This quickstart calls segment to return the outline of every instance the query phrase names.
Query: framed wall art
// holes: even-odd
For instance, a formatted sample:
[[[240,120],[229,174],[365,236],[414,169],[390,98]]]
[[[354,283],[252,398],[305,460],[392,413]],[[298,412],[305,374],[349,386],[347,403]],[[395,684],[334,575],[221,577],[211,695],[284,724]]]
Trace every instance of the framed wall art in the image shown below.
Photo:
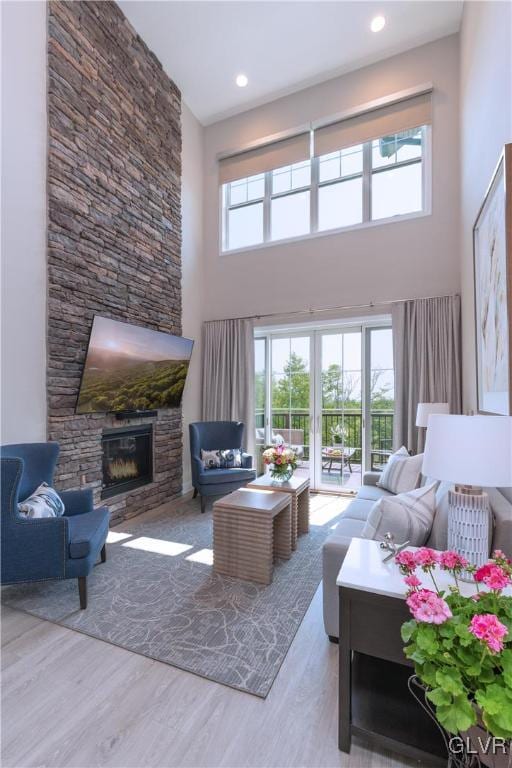
[[[478,408],[479,413],[512,415],[512,144],[506,144],[488,188],[473,229],[475,304],[477,388]]]

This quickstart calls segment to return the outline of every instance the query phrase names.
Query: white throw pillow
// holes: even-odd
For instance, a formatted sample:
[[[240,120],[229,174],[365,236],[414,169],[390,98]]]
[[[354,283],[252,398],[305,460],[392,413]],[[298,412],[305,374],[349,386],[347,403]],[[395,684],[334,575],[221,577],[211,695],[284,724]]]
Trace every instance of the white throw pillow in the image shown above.
[[[378,486],[396,494],[404,493],[417,488],[420,478],[423,461],[423,454],[419,454],[415,456],[410,456],[406,448],[403,445],[399,450],[391,455],[377,483]]]
[[[429,537],[436,511],[436,483],[431,484],[396,496],[387,496],[380,499],[373,505],[360,537],[380,541],[384,540],[386,532],[393,534],[397,545],[409,541],[412,546],[423,546]]]
[[[18,504],[18,510],[21,515],[27,518],[42,518],[62,516],[64,514],[65,508],[63,501],[56,491],[43,482],[28,498]]]
[[[209,451],[201,449],[201,458],[205,470],[212,469],[217,469],[221,467],[221,463],[220,455],[218,450],[209,450]]]

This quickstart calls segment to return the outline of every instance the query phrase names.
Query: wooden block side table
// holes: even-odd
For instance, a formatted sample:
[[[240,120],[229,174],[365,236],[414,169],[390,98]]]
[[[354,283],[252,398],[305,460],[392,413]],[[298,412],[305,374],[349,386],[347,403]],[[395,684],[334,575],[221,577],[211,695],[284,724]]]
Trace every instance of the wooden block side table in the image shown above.
[[[292,537],[292,549],[296,551],[298,535],[309,533],[310,495],[310,481],[308,477],[302,477],[292,476],[289,481],[282,483],[277,482],[272,479],[269,474],[265,474],[250,482],[246,487],[251,489],[270,490],[282,493],[289,493],[292,499],[292,519],[291,523],[292,527],[291,533]]]
[[[213,530],[214,572],[264,584],[270,584],[272,580],[274,559],[279,558],[289,559],[291,555],[291,500],[289,494],[275,492],[263,493],[243,488],[215,502],[213,506]]]

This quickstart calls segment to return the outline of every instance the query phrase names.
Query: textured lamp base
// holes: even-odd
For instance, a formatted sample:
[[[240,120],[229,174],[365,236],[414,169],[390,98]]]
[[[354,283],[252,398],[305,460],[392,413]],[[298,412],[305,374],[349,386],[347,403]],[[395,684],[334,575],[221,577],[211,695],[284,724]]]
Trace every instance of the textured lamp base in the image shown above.
[[[467,559],[473,565],[479,567],[487,562],[489,554],[489,518],[490,512],[488,496],[485,492],[464,492],[456,488],[454,491],[449,491],[448,540],[448,547]],[[461,576],[463,580],[472,581],[472,575],[468,572],[463,572]]]

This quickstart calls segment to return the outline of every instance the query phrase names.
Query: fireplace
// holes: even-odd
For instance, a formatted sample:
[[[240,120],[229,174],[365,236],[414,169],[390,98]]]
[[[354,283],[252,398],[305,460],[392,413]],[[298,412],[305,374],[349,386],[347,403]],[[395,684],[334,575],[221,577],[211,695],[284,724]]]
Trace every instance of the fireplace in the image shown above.
[[[138,426],[120,429],[105,430],[102,435],[102,463],[103,481],[101,497],[106,498],[122,493],[152,482],[153,478],[153,450],[152,425],[147,426]]]

